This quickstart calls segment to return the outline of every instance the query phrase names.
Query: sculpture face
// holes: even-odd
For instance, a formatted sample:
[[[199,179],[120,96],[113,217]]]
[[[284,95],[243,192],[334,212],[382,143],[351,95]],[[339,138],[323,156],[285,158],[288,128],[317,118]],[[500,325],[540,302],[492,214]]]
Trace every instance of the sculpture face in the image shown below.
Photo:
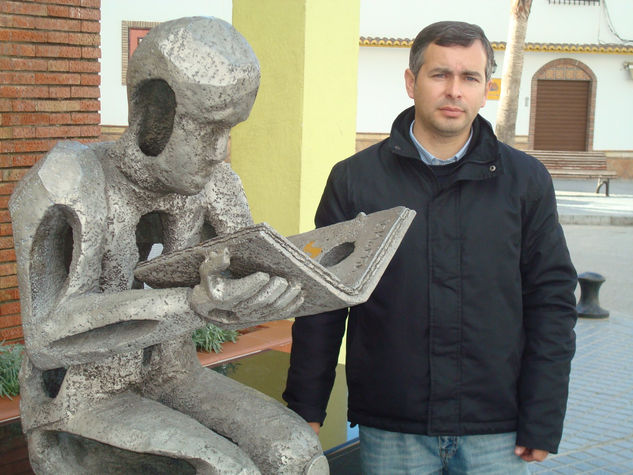
[[[150,171],[163,186],[170,191],[188,195],[198,193],[209,180],[214,165],[226,159],[229,134],[230,129],[222,124],[212,123],[202,123],[194,120],[190,117],[177,115],[174,121],[174,127],[170,139],[165,148],[157,157],[151,157]]]

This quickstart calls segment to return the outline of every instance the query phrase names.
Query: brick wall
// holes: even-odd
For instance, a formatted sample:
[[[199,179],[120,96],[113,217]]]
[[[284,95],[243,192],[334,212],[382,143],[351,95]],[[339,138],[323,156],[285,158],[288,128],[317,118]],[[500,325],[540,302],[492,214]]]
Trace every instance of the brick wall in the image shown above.
[[[60,140],[96,141],[100,133],[100,74],[100,0],[0,0],[0,341],[17,342],[23,338],[12,235],[12,229],[7,204],[15,184],[31,166]]]

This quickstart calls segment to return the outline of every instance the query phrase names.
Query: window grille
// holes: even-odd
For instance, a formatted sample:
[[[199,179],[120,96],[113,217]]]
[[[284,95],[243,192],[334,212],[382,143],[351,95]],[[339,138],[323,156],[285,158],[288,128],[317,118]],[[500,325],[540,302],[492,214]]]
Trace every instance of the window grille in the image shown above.
[[[549,5],[550,4],[558,4],[579,5],[598,5],[600,4],[600,0],[548,0]]]

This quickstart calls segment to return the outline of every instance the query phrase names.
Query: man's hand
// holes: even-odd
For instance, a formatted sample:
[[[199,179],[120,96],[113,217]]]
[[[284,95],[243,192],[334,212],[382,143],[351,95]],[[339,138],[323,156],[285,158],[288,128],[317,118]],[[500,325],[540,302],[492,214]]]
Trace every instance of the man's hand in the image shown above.
[[[321,432],[320,431],[321,424],[317,422],[308,422],[309,425],[314,431],[317,435]]]
[[[517,445],[515,448],[515,454],[527,462],[534,462],[532,461],[540,462],[546,459],[549,454],[549,452],[543,450],[527,448],[527,447]]]
[[[199,268],[201,283],[194,287],[190,300],[190,305],[193,310],[204,318],[218,323],[233,324],[261,322],[287,318],[293,315],[303,302],[303,298],[300,286],[290,284],[286,279],[261,272],[256,272],[245,277],[237,279],[228,278],[221,274],[230,266],[229,251],[225,249],[221,252],[211,252]]]

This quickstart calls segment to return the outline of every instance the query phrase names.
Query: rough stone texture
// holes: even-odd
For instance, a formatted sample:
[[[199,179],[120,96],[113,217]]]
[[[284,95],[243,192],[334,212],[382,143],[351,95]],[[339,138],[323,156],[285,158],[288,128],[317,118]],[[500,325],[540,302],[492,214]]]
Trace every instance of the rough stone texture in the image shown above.
[[[70,142],[60,143],[23,178],[9,202],[13,221],[27,356],[21,372],[21,413],[32,465],[36,473],[327,473],[327,467],[316,435],[299,417],[275,401],[199,365],[189,333],[207,321],[230,320],[231,326],[245,325],[239,313],[227,311],[237,304],[248,310],[248,320],[286,318],[303,302],[301,287],[282,278],[259,273],[231,280],[221,274],[232,258],[224,254],[201,265],[199,286],[143,290],[132,274],[137,263],[146,258],[153,242],[161,242],[166,252],[187,248],[209,237],[230,234],[253,223],[239,179],[224,161],[230,128],[248,117],[259,83],[259,65],[248,43],[226,22],[208,18],[184,18],[157,26],[142,42],[128,66],[129,128],[118,142],[84,145]],[[196,291],[202,312],[196,313],[189,302]]]

